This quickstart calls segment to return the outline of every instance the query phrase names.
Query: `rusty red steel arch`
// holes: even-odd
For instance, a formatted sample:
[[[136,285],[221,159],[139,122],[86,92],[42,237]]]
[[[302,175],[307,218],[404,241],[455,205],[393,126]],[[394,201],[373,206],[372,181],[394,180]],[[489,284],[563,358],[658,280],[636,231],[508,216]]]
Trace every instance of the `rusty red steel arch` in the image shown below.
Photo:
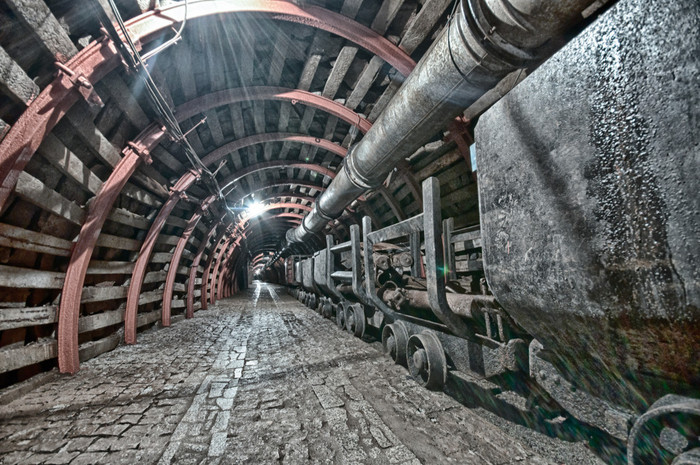
[[[269,232],[271,225],[275,226],[278,222],[295,223],[300,223],[304,215],[300,214],[293,214],[294,216],[291,216],[292,214],[282,213],[282,214],[272,216],[255,222],[251,222],[246,225],[243,231],[244,235],[246,232],[252,232],[251,228],[255,227],[260,228],[262,227],[262,223],[265,222],[266,226],[265,227]],[[246,238],[249,239],[248,235],[246,234]]]
[[[209,301],[211,304],[215,304],[217,299],[221,298],[223,290],[222,284],[223,270],[220,271],[222,257],[226,256],[223,263],[226,263],[239,244],[237,241],[231,248],[231,238],[222,248],[218,256],[212,272],[211,284],[209,292],[210,296]],[[267,211],[280,208],[294,208],[303,207],[303,209],[310,211],[311,207],[303,206],[298,204],[280,203],[265,205],[262,211]],[[240,221],[238,229],[242,228],[241,235],[243,238],[247,238],[247,230],[253,225],[247,222],[251,219],[245,219]],[[288,219],[285,221],[301,221],[297,218],[292,219]],[[203,278],[203,289],[206,284]]]
[[[241,251],[231,269],[233,275],[229,282],[230,290],[231,288],[231,293],[237,292],[239,290],[238,286],[238,282],[236,278],[236,270],[239,269],[238,265],[242,259],[244,261],[248,251],[247,244],[244,243]]]
[[[234,173],[220,183],[223,191],[228,188],[246,176],[253,173],[264,170],[274,168],[296,168],[305,169],[319,173],[332,179],[337,175],[333,170],[316,164],[299,162],[292,160],[272,160],[270,161],[260,162],[242,169]],[[224,194],[228,195],[232,190]]]
[[[250,250],[255,251],[261,246],[278,242],[277,239],[273,238],[271,235],[267,237],[255,237],[250,235],[255,232],[252,229],[254,225],[249,225],[246,229],[247,244]],[[279,219],[272,224],[267,224],[265,232],[281,234],[291,227],[297,226],[302,221],[295,219]]]
[[[252,136],[228,143],[212,151],[204,157],[203,162],[208,166],[212,165],[232,151],[254,144],[273,141],[306,141],[317,146],[335,150],[339,154],[342,147],[320,138],[320,142],[316,142],[316,138],[296,134],[284,133],[273,133],[269,138],[264,134]],[[136,343],[136,325],[138,306],[138,300],[145,273],[145,266],[149,261],[153,246],[151,245],[150,250],[142,251],[139,256],[134,270],[127,299],[127,309],[125,315],[125,343],[130,344]],[[175,190],[179,184],[189,183],[185,188],[178,191],[177,195],[171,194],[162,209],[167,206],[167,213],[161,222],[154,222],[147,236],[155,241],[167,218],[181,197],[181,193],[188,189],[194,180],[192,172],[187,172],[176,184]],[[305,164],[305,168],[310,169],[325,175],[329,175],[334,172],[318,165]],[[242,173],[242,177],[257,171],[256,168]],[[202,308],[206,309],[206,300],[202,300]],[[141,258],[142,252],[147,252],[145,258]],[[265,169],[273,166],[265,166],[260,169]],[[264,162],[273,165],[275,162]],[[161,218],[160,212],[158,218]]]
[[[304,90],[278,87],[259,86],[261,87],[249,87],[226,89],[197,97],[181,105],[176,108],[176,119],[181,122],[198,114],[217,107],[245,101],[262,100],[273,100],[288,101],[294,104],[301,103],[327,112],[358,128],[361,132],[365,133],[371,128],[372,123],[344,105],[327,98]]]
[[[238,225],[238,229],[245,230],[247,224],[250,224],[250,221],[255,219],[263,213],[272,210],[281,208],[298,209],[307,211],[311,211],[311,207],[306,205],[293,203],[288,203],[285,202],[281,203],[275,203],[264,205],[260,208],[260,213],[256,217],[250,218],[244,218],[240,221]]]
[[[240,242],[241,237],[236,238],[230,237],[225,243],[219,255],[216,260],[212,273],[210,289],[210,302],[213,306],[215,304],[220,292],[220,267],[237,247]]]
[[[325,191],[325,187],[301,181],[299,182],[287,179],[281,179],[264,186],[253,189],[230,201],[234,205],[242,200],[249,195],[267,190],[268,189],[281,186],[291,188],[292,186],[297,187],[302,187],[316,190],[320,192]],[[283,191],[275,195],[283,196],[288,191]],[[290,192],[287,196],[291,196],[294,194]]]
[[[333,153],[344,158],[346,154],[347,149],[329,140],[301,134],[287,133],[262,133],[231,141],[215,149],[203,158],[203,163],[208,166],[213,164],[230,153],[235,152],[243,148],[260,144],[276,142],[292,142],[315,146]]]
[[[72,260],[69,265],[66,276],[66,283],[74,284],[80,281],[82,287],[87,269],[87,264],[91,255],[105,219],[118,195],[128,179],[135,170],[137,165],[133,164],[127,169],[118,169],[122,163],[117,166],[107,182],[109,189],[102,188],[92,205],[100,205],[105,209],[100,214],[104,216],[101,222],[91,224],[91,230],[94,238],[82,244],[82,256],[88,256],[84,261],[84,269],[75,266]],[[71,287],[67,294],[64,290],[63,296],[68,295],[67,303],[61,305],[63,315],[75,315],[71,318],[76,320],[75,327],[76,334],[71,339],[75,340],[75,347],[68,348],[68,340],[66,332],[71,329],[67,324],[67,317],[59,320],[59,338],[59,371],[74,373],[79,369],[79,361],[77,357],[77,321],[79,314],[80,296],[75,297],[76,287]],[[127,310],[125,314],[125,342],[129,344],[135,343],[136,324],[138,305],[138,300],[148,259],[144,259],[139,263],[138,272],[136,266],[135,267],[127,298]],[[310,169],[332,178],[336,175],[332,170],[313,164],[288,162],[284,161],[271,161],[261,163],[244,169],[229,178],[230,181],[225,187],[247,175],[257,171],[281,165]],[[138,140],[128,148],[142,152],[138,156],[143,156],[158,143],[164,134],[162,128],[158,128],[160,136],[143,152]],[[371,124],[343,106],[344,110],[336,110],[339,115],[348,111],[358,117],[360,126],[364,120],[366,124],[359,127],[366,131],[365,127],[371,127]],[[177,200],[171,195],[166,202],[169,210],[167,217],[174,207]],[[219,152],[214,156],[205,158],[204,162],[208,164],[214,163],[217,158],[226,155]],[[300,98],[308,98],[315,102],[323,98],[309,93]],[[196,177],[194,173],[188,172],[181,179],[184,182]],[[68,355],[61,357],[61,353],[69,350],[76,353],[69,356],[72,360],[68,366]],[[198,99],[193,99],[191,108],[197,108],[203,104],[197,103]],[[253,95],[264,95],[270,88],[263,88],[260,92]],[[164,219],[157,229],[158,234],[164,223]],[[167,317],[167,313],[163,313],[162,318]],[[66,329],[61,332],[61,325]],[[292,90],[290,94],[297,95]],[[151,129],[156,128],[155,123]],[[334,105],[339,105],[329,100]],[[148,255],[150,256],[151,247]],[[335,144],[329,143],[335,147]],[[129,319],[127,325],[127,316]],[[67,281],[70,276],[71,280]]]
[[[167,274],[163,293],[161,319],[162,325],[165,327],[170,326],[171,307],[174,284],[181,257],[187,243],[192,233],[202,217],[216,197],[214,194],[205,199],[192,215],[178,241],[170,262]]]
[[[309,143],[330,150],[339,155],[344,154],[345,149],[325,139],[319,139],[297,134],[285,133],[272,133],[269,137],[265,134],[251,136],[228,143],[212,151],[204,157],[203,162],[208,166],[212,165],[232,151],[255,144],[274,141],[287,141]],[[151,245],[150,250],[145,251],[147,256],[142,259],[140,252],[137,262],[133,273],[127,300],[127,309],[125,315],[125,343],[130,344],[136,343],[136,324],[138,308],[138,300],[145,273],[145,266],[149,261],[153,246]],[[147,237],[152,237],[155,241],[167,217],[171,213],[181,194],[175,195],[171,194],[165,204],[168,208],[165,218],[159,223],[154,222]],[[318,165],[304,164],[304,168],[310,169],[325,175],[330,176],[333,172]],[[194,181],[192,173],[187,173],[175,184],[188,182],[190,183],[179,192],[184,192]],[[195,104],[196,99],[182,105],[186,107],[201,108],[201,103]],[[261,170],[271,167],[276,162],[264,162],[270,165],[259,166]],[[257,171],[256,168],[249,171],[243,171],[241,177]],[[206,309],[206,300],[203,300],[202,308]],[[337,103],[326,99],[332,105],[338,105]],[[309,93],[316,101],[319,97]],[[259,92],[255,95],[265,95],[265,92]],[[301,95],[300,98],[306,98],[306,95]]]
[[[272,253],[260,253],[254,257],[251,261],[251,266],[255,267],[256,263],[257,264],[262,260],[266,258],[270,258],[274,254]]]
[[[214,222],[205,235],[196,252],[192,262],[188,276],[188,281],[186,301],[186,309],[185,318],[192,318],[194,315],[194,297],[196,276],[199,265],[203,254],[206,249],[209,242],[219,226],[223,224],[223,219],[217,222]]]
[[[217,250],[224,240],[227,234],[231,234],[231,227],[222,229],[213,243],[212,251],[208,254],[207,261],[203,268],[203,272],[201,286],[200,305],[200,309],[205,310],[208,308],[208,302],[207,295],[209,287],[208,285],[212,266]]]
[[[287,227],[291,227],[288,225],[297,225],[301,222],[296,219],[279,219],[274,222],[268,222],[265,228],[264,232],[269,233],[274,233],[285,232],[282,228]],[[247,237],[249,247],[262,241],[267,240],[267,238],[257,237],[253,237],[249,235],[245,237]],[[253,228],[258,228],[262,225],[257,224],[248,226],[245,231],[249,234],[253,234],[258,232]],[[250,247],[251,249],[254,247]]]
[[[108,179],[102,186],[89,207],[87,216],[72,251],[64,282],[59,309],[58,330],[58,358],[59,370],[63,373],[76,373],[79,369],[78,326],[81,297],[86,273],[92,253],[104,223],[111,210],[113,204],[129,178],[144,159],[150,163],[149,151],[157,145],[165,133],[162,127],[152,124],[122,151],[124,155]]]
[[[234,246],[231,250],[226,259],[223,265],[218,279],[217,294],[217,299],[219,300],[227,296],[228,273],[230,269],[231,264],[240,256],[241,247]]]
[[[263,14],[277,20],[292,22],[323,30],[342,37],[379,56],[406,77],[416,64],[407,53],[373,30],[360,24],[348,17],[317,6],[299,4],[286,1],[258,0],[239,0],[235,2],[223,2],[215,0],[204,1],[191,2],[187,10],[183,4],[175,5],[156,11],[148,12],[141,16],[149,19],[149,23],[130,21],[126,24],[130,34],[143,37],[142,42],[147,42],[156,38],[148,35],[154,30],[166,30],[182,22],[186,11],[188,20],[215,15],[250,13],[255,14]]]
[[[256,198],[256,201],[261,202],[272,199],[287,198],[295,199],[299,199],[304,201],[313,203],[316,199],[316,197],[306,195],[302,193],[288,192],[282,191],[284,192],[273,192],[264,194]],[[262,188],[254,191],[250,191],[251,194],[264,191],[267,188]]]
[[[120,55],[114,43],[104,36],[90,44],[65,63],[65,68],[73,71],[72,75],[62,72],[48,84],[15,123],[0,144],[0,211],[2,211],[15,186],[19,176],[45,137],[85,92],[94,92],[94,85],[121,63]],[[404,51],[376,32],[340,14],[316,6],[301,6],[281,1],[252,0],[235,2],[221,2],[214,0],[189,5],[188,16],[192,18],[225,13],[264,13],[275,19],[299,23],[331,32],[359,45],[385,60],[406,77],[416,64]],[[176,5],[157,12],[151,11],[130,20],[125,24],[133,41],[146,44],[174,26],[184,17],[184,5]]]
[[[274,194],[259,198],[258,201],[262,202],[271,200],[275,200],[283,198],[288,198],[293,200],[296,199],[313,204],[315,198],[310,196],[306,196],[301,194],[290,194],[284,193],[282,194]],[[303,204],[297,204],[300,205],[305,205]]]
[[[70,76],[61,75],[48,86],[23,114],[0,145],[0,210],[4,205],[14,188],[19,174],[24,168],[47,132],[51,130],[82,94],[73,88],[85,87],[92,92],[93,85],[108,73],[119,61],[115,46],[108,40],[103,40],[92,43],[68,62],[68,67],[72,69],[74,74]],[[63,332],[59,329],[64,344],[59,343],[59,369],[64,372],[76,372],[79,368],[79,362],[77,358],[77,321],[75,325],[75,349],[69,354],[67,332],[69,328],[67,315],[58,319],[63,321]],[[165,25],[147,27],[144,23],[153,17],[150,13],[128,22],[130,27],[137,23],[143,36],[140,40],[145,43]],[[113,184],[120,188],[109,191],[111,195],[95,200],[92,205],[107,203],[110,197],[114,197],[109,207],[121,190],[118,183],[125,183],[130,175],[123,177],[123,169],[119,170],[115,169],[116,177]],[[278,97],[284,99],[296,100],[300,94],[293,90],[288,90]],[[322,109],[326,103],[318,100],[318,95],[301,96],[309,99],[309,104],[317,104]],[[335,107],[331,108],[340,118],[347,117],[345,110]],[[96,229],[92,223],[87,229],[98,235],[102,224]],[[358,117],[357,125],[362,129],[363,121]],[[84,274],[77,268],[78,281],[81,274],[84,281]],[[285,2],[266,2],[271,3],[290,5]],[[381,40],[386,40],[380,36],[376,36]],[[110,209],[106,208],[105,216]]]
[[[127,297],[125,316],[125,344],[136,344],[137,316],[140,296],[144,278],[149,261],[157,239],[167,219],[185,192],[198,178],[198,173],[190,171],[179,179],[171,189],[171,193],[151,225],[142,245],[134,265]]]
[[[254,218],[258,221],[252,221],[246,225],[243,231],[248,241],[253,239],[249,237],[250,229],[254,227],[261,227],[263,220],[268,226],[271,224],[275,225],[273,228],[275,227],[277,222],[284,221],[288,223],[292,223],[299,224],[303,219],[304,215],[297,213],[292,212],[288,213],[279,213],[261,220],[258,218]]]
[[[229,249],[234,241],[234,237],[228,237],[223,243],[221,248],[212,268],[211,274],[211,278],[209,286],[209,303],[215,304],[216,300],[216,291],[218,272],[223,257],[227,255]]]

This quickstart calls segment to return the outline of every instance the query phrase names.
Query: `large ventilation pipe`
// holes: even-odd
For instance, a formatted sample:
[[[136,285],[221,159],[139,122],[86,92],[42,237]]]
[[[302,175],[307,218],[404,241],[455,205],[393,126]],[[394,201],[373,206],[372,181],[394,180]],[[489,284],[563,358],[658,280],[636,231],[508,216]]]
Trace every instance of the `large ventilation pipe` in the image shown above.
[[[419,63],[377,120],[361,141],[350,149],[343,167],[300,225],[286,233],[287,245],[308,240],[312,235],[323,230],[328,221],[338,217],[349,204],[365,192],[379,186],[400,161],[411,154],[447,125],[509,73],[534,61],[538,48],[551,38],[559,35],[580,18],[583,11],[594,0],[462,0],[456,14],[441,35]]]

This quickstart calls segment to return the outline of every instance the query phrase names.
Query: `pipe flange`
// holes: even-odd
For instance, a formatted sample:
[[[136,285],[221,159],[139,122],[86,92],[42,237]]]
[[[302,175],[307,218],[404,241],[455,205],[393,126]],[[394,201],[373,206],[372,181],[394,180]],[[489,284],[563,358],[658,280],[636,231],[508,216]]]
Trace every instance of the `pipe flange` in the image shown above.
[[[359,173],[354,163],[354,158],[353,156],[354,148],[358,146],[356,145],[348,151],[348,153],[343,163],[344,169],[346,170],[349,179],[353,185],[359,189],[367,190],[376,187],[376,184],[373,184],[370,180],[359,174]]]
[[[461,2],[462,14],[467,23],[469,30],[488,54],[501,61],[515,68],[521,68],[537,58],[537,55],[531,51],[520,48],[510,43],[501,36],[496,29],[490,22],[482,6],[482,0],[469,0]],[[464,43],[468,43],[463,27],[457,29]]]
[[[318,202],[317,202],[315,203],[314,204],[314,210],[323,220],[328,221],[326,222],[331,221],[335,218],[329,215],[321,209],[321,208]]]

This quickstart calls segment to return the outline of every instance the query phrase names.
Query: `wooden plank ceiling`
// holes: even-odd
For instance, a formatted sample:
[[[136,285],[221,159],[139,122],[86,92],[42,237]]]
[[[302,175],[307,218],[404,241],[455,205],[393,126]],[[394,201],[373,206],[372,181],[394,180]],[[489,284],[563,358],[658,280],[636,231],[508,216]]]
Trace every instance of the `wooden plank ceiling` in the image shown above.
[[[137,74],[120,66],[94,85],[104,107],[93,107],[80,100],[45,137],[19,178],[14,191],[0,214],[0,388],[56,365],[55,326],[66,267],[91,202],[122,157],[121,150],[152,122],[155,116]],[[333,100],[373,122],[402,83],[404,77],[384,60],[349,40],[319,29],[258,14],[219,14],[188,20],[181,41],[149,61],[149,70],[172,109],[212,92],[238,88],[277,87],[303,90]],[[89,266],[81,301],[79,334],[82,359],[114,347],[122,323],[130,278],[143,240],[175,181],[191,167],[179,145],[166,137],[151,153],[152,165],[141,164],[121,192],[103,227]],[[106,1],[8,0],[0,3],[0,142],[56,73],[55,61],[72,57],[101,35],[92,3],[106,5]],[[243,207],[254,200],[287,204],[250,222],[247,249],[250,259],[273,252],[287,229],[296,225],[342,164],[338,151],[280,138],[274,141],[254,144],[227,153],[217,175],[219,182],[236,179],[226,190],[230,206]],[[478,222],[475,186],[462,154],[440,134],[396,169],[384,186],[355,204],[327,228],[340,240],[346,240],[350,226],[368,214],[378,228],[421,212],[418,186],[427,176],[438,176],[441,182],[446,216],[454,216],[458,227]],[[183,120],[180,125],[200,157],[226,144],[256,135],[280,133],[303,135],[331,142],[344,151],[363,134],[341,118],[298,102],[266,99],[221,104]],[[341,14],[382,35],[418,61],[447,21],[451,0],[322,0],[302,2]],[[139,303],[139,324],[152,324],[158,317],[166,274],[175,247],[187,223],[208,191],[201,183],[187,190],[188,200],[179,202],[159,235],[146,275]],[[204,267],[217,253],[216,235],[206,234],[222,214],[222,204],[216,202],[196,227],[179,262],[172,304],[174,314],[184,312],[190,262],[204,241],[204,255],[195,275],[199,286]],[[155,2],[123,0],[118,3],[126,20],[153,8]],[[154,44],[173,35],[170,30]]]

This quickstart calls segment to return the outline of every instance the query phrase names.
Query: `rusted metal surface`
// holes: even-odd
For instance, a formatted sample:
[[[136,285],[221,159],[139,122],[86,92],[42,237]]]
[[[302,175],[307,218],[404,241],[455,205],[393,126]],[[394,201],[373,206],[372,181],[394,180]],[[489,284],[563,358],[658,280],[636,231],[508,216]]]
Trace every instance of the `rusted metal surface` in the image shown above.
[[[274,160],[272,161],[261,162],[241,169],[233,173],[232,175],[220,182],[221,185],[224,190],[231,186],[241,179],[248,175],[262,170],[279,167],[286,168],[299,168],[313,171],[333,179],[336,175],[335,171],[317,164],[309,163],[304,163],[291,160]],[[225,193],[227,194],[231,192],[230,191]]]
[[[300,103],[325,111],[343,120],[356,127],[364,133],[368,131],[372,125],[368,120],[341,104],[332,100],[303,90],[278,87],[262,87],[249,87],[229,89],[211,93],[193,99],[177,107],[176,116],[180,122],[213,108],[234,103],[258,100],[271,100],[290,101],[293,105]]]
[[[298,187],[301,187],[316,190],[322,193],[326,188],[308,182],[286,179],[280,179],[282,180],[271,181],[264,186],[252,189],[246,192],[242,192],[237,196],[229,200],[232,204],[236,204],[247,196],[251,194],[264,191],[273,187],[281,186],[289,189],[276,194],[282,196],[286,193],[288,197],[294,195],[291,189]]]
[[[187,12],[188,20],[207,16],[245,13],[264,14],[272,19],[293,22],[324,30],[342,37],[377,55],[406,77],[416,65],[414,61],[400,48],[376,32],[343,15],[312,5],[301,5],[285,1],[243,0],[232,2],[209,0],[189,4]],[[129,32],[145,41],[153,40],[162,30],[168,30],[183,20],[185,15],[185,6],[181,4],[157,11],[152,11],[141,16],[139,21],[131,21],[126,24]]]
[[[473,169],[471,161],[470,147],[474,142],[469,130],[468,121],[465,121],[463,117],[458,117],[448,126],[449,132],[445,139],[448,141],[454,141],[460,154],[463,158],[467,166],[470,173],[473,173]]]
[[[273,203],[265,205],[260,208],[260,212],[259,216],[268,211],[282,208],[287,209],[299,209],[307,211],[311,210],[310,206],[301,204],[291,203],[281,202],[283,203]],[[247,226],[245,225],[250,225],[251,220],[258,218],[256,217],[254,218],[245,218],[239,222],[238,228],[244,231]]]
[[[293,142],[311,145],[318,147],[336,154],[341,157],[345,157],[347,150],[343,147],[328,140],[300,134],[284,133],[264,133],[250,136],[235,140],[224,145],[212,151],[203,158],[203,163],[209,167],[227,155],[243,148],[259,144],[275,142]]]
[[[86,88],[82,85],[76,85],[68,74],[60,72],[56,79],[46,86],[39,96],[31,103],[0,144],[0,211],[2,211],[17,181],[18,177],[44,138],[82,95]],[[314,6],[303,7],[286,2],[272,1],[227,2],[207,1],[189,7],[188,17],[192,18],[225,13],[265,13],[275,19],[295,22],[335,33],[373,52],[389,63],[404,75],[408,75],[415,65],[412,59],[396,45],[370,29],[342,15]],[[121,62],[118,51],[112,42],[104,38],[91,43],[67,62],[65,66],[82,79],[77,82],[85,82],[95,85]],[[185,12],[184,5],[177,5],[165,10],[148,12],[127,22],[127,28],[132,39],[142,45],[154,40],[164,31],[168,31],[181,20]],[[286,98],[299,100],[295,91],[286,93]],[[350,124],[367,125],[356,118]],[[335,108],[346,116],[350,110]],[[316,96],[310,100],[317,102],[323,98]]]
[[[19,176],[45,137],[76,102],[83,97],[78,86],[77,88],[68,74],[61,72],[40,94],[28,107],[13,125],[7,135],[0,144],[0,211],[3,210],[9,197],[13,191]],[[104,77],[119,62],[118,53],[112,42],[104,40],[92,43],[64,65],[76,74],[81,76],[88,82],[94,84]]]
[[[136,344],[137,317],[140,294],[147,267],[157,238],[167,219],[181,198],[181,196],[198,178],[197,173],[190,171],[181,177],[171,189],[171,193],[153,222],[144,240],[135,263],[127,296],[127,301],[125,315],[125,344]]]
[[[165,133],[163,128],[154,124],[148,128],[123,150],[124,156],[90,204],[87,216],[73,250],[67,270],[61,297],[58,326],[58,353],[59,371],[63,373],[76,373],[79,369],[78,338],[78,323],[80,308],[80,301],[85,277],[90,259],[103,225],[122,189],[143,159],[148,157],[148,151],[157,145]]]
[[[215,234],[217,227],[222,224],[222,220],[213,224],[210,228],[199,246],[192,263],[190,267],[188,282],[188,287],[186,301],[186,309],[185,318],[192,318],[194,314],[194,298],[195,284],[197,272],[201,258],[211,237]]]
[[[216,251],[224,240],[226,235],[231,233],[231,228],[229,227],[221,230],[213,243],[211,251],[208,255],[207,261],[204,266],[201,284],[201,296],[200,294],[201,309],[205,311],[208,307],[208,292],[209,288],[208,283],[211,272],[212,265],[216,256]]]
[[[230,281],[228,280],[229,272],[231,268],[233,262],[235,262],[235,259],[240,252],[240,248],[235,243],[227,255],[223,268],[218,278],[217,293],[217,299],[221,299],[227,297],[227,288]]]
[[[179,239],[174,252],[171,258],[166,278],[163,295],[161,321],[163,326],[170,326],[171,308],[173,289],[181,256],[190,237],[201,218],[215,199],[214,194],[205,199],[193,214]]]
[[[223,261],[224,261],[224,257],[228,257],[231,252],[236,248],[238,240],[230,236],[224,243],[216,259],[211,275],[210,297],[209,301],[212,305],[215,304],[218,297],[219,271]]]

